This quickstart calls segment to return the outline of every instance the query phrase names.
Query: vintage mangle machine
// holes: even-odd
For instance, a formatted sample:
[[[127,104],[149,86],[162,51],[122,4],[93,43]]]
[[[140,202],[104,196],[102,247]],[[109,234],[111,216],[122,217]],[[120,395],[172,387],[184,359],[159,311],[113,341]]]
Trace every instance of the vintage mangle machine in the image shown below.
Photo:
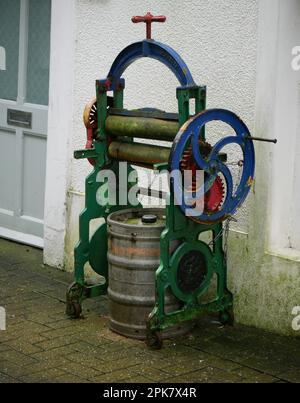
[[[75,281],[67,291],[67,313],[76,318],[80,317],[82,300],[107,294],[109,283],[107,252],[108,237],[107,218],[112,213],[132,208],[126,195],[118,192],[116,205],[99,203],[99,189],[102,185],[97,179],[100,172],[109,168],[118,178],[120,161],[152,169],[178,172],[204,170],[204,183],[201,188],[204,195],[204,209],[198,215],[190,216],[186,213],[189,208],[182,194],[182,185],[178,175],[172,176],[165,214],[165,227],[160,237],[160,264],[153,276],[155,283],[155,298],[152,311],[147,320],[147,344],[154,348],[160,348],[162,344],[161,333],[172,326],[193,320],[203,313],[219,313],[220,321],[225,324],[233,320],[232,313],[233,298],[227,287],[227,270],[223,247],[224,222],[230,218],[244,202],[254,181],[255,159],[253,140],[264,140],[251,137],[248,128],[234,113],[221,109],[206,110],[206,87],[196,85],[187,66],[180,56],[170,47],[151,39],[151,22],[165,22],[165,16],[154,17],[149,13],[143,17],[133,17],[132,22],[145,22],[147,27],[147,39],[130,45],[121,52],[114,61],[106,79],[96,81],[96,98],[85,108],[84,121],[87,131],[87,149],[74,152],[77,159],[87,158],[94,168],[86,180],[86,195],[85,208],[80,217],[80,240],[75,249]],[[131,111],[123,109],[123,98],[125,82],[122,76],[127,67],[138,59],[145,57],[153,58],[164,64],[175,74],[180,84],[176,91],[178,103],[178,115],[147,108]],[[239,182],[235,187],[230,167],[226,163],[226,154],[221,152],[228,144],[237,144],[242,151],[243,159],[239,162],[241,170]],[[232,134],[221,139],[213,147],[205,141],[205,126],[212,121],[222,121],[232,128]],[[90,285],[86,284],[84,268],[87,262],[96,273],[105,278],[106,282]],[[179,302],[175,310],[165,312],[165,291],[169,289]],[[207,292],[215,275],[217,279],[217,297],[203,304],[202,296]],[[171,148],[137,143],[134,138],[161,140],[170,142]],[[90,235],[90,221],[100,218],[105,219],[94,234]],[[208,231],[212,233],[211,245],[199,239],[201,234]],[[190,113],[190,102],[193,98],[195,105],[195,114]],[[190,190],[193,194],[197,191],[193,178]],[[170,245],[177,240],[177,247],[170,254]],[[127,176],[135,169],[129,164]],[[128,190],[137,183],[128,182]],[[127,201],[121,204],[120,198]]]

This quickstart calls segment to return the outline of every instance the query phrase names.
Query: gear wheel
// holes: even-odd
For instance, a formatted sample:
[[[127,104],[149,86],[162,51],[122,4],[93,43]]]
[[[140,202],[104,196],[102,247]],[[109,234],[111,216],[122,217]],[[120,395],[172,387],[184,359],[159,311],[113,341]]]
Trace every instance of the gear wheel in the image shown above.
[[[87,103],[84,109],[83,118],[84,124],[86,128],[87,136],[86,149],[90,149],[93,147],[93,143],[97,136],[98,124],[98,120],[97,99],[93,98],[89,103]],[[108,108],[113,107],[114,101],[113,97],[108,96],[107,99]],[[93,158],[88,159],[89,163],[94,166],[97,161]]]
[[[204,255],[200,252],[196,250],[192,250],[184,255],[181,259],[177,271],[177,283],[179,288],[183,293],[187,294],[195,292],[203,283],[207,274],[207,264]]]
[[[97,122],[97,102],[95,98],[89,102],[85,107],[83,115],[83,120],[86,128],[87,134],[87,140],[85,148],[90,150],[93,146],[93,141],[96,137],[96,132],[98,127]],[[89,163],[94,166],[95,164],[95,160],[91,158],[87,160],[89,161]]]
[[[83,120],[86,128],[89,129],[96,129],[97,127],[97,102],[96,98],[95,98],[91,100],[85,107],[83,115]]]
[[[217,175],[217,177],[211,188],[205,193],[204,198],[204,209],[205,213],[213,213],[219,210],[223,202],[225,196],[224,183],[221,177]],[[198,168],[196,163],[193,157],[192,146],[190,145],[183,154],[180,166],[182,172],[188,170],[192,172],[192,183],[191,187],[185,190],[196,192],[197,188],[196,179],[196,173]],[[212,146],[207,142],[200,140],[199,145],[200,151],[203,158],[207,158],[212,150]]]

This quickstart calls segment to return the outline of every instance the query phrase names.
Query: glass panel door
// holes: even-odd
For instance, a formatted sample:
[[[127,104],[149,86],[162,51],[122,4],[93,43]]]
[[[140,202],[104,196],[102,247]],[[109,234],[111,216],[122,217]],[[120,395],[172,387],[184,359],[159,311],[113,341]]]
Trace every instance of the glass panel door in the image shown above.
[[[39,246],[43,246],[44,218],[44,200],[47,138],[49,77],[51,0],[0,0],[0,236]]]
[[[28,53],[27,76],[27,91],[26,102],[41,105],[48,105],[49,81],[49,66],[50,44],[50,26],[51,0],[29,0],[29,17],[28,40]]]
[[[18,73],[19,51],[19,34],[20,12],[20,0],[0,0],[0,98],[8,100],[16,100],[18,93]]]

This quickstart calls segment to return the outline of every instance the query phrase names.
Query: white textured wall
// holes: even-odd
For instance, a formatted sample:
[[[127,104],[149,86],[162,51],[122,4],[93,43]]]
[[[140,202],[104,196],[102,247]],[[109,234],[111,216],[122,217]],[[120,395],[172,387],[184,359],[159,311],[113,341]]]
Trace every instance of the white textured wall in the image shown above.
[[[206,84],[208,89],[208,107],[227,108],[239,114],[252,131],[254,127],[257,45],[258,0],[240,0],[238,4],[233,0],[168,0],[164,1],[136,0],[76,0],[76,37],[74,75],[73,133],[71,154],[73,150],[84,147],[86,137],[82,119],[83,108],[86,102],[95,95],[95,79],[105,78],[114,60],[120,51],[131,43],[145,38],[145,24],[131,24],[131,16],[136,15],[144,15],[148,10],[155,14],[165,14],[168,21],[164,24],[153,24],[153,38],[174,48],[182,57],[189,67],[197,84]],[[124,75],[126,80],[125,107],[129,108],[144,107],[155,107],[170,111],[177,111],[176,90],[178,82],[169,70],[158,62],[150,59],[143,59],[130,66]],[[78,238],[77,222],[79,213],[83,207],[84,180],[91,168],[86,160],[72,161],[71,176],[67,203],[69,224],[67,230],[65,263],[66,269],[71,269],[73,264],[73,248]],[[247,232],[249,223],[249,210],[251,203],[251,196],[238,214],[239,222],[232,226],[241,231]],[[209,131],[208,140],[213,143],[217,136],[210,137],[213,129]]]
[[[144,24],[133,25],[130,20],[133,15],[141,15],[151,10],[154,14],[164,14],[169,18],[165,24],[154,24],[153,37],[172,46],[185,60],[198,84],[206,84],[208,88],[208,107],[220,107],[230,109],[240,116],[257,136],[274,137],[274,125],[279,128],[274,101],[279,90],[277,85],[280,74],[277,64],[283,48],[279,45],[285,34],[279,28],[283,26],[289,31],[287,15],[296,15],[298,0],[189,0],[167,0],[163,1],[135,0],[76,0],[75,5],[75,32],[70,40],[75,43],[74,65],[70,71],[70,76],[74,79],[73,92],[64,98],[70,103],[68,110],[73,110],[72,131],[69,126],[66,134],[72,132],[66,142],[68,167],[63,174],[68,176],[66,207],[67,230],[64,246],[62,240],[63,231],[55,227],[57,220],[52,220],[45,234],[46,262],[61,261],[61,248],[65,248],[65,268],[71,271],[73,267],[73,248],[78,239],[78,216],[83,207],[84,199],[83,195],[85,178],[91,169],[87,161],[73,161],[72,156],[73,150],[85,147],[85,131],[82,121],[82,113],[85,103],[95,95],[95,79],[105,78],[114,59],[120,51],[130,43],[141,40],[146,36]],[[253,191],[238,215],[238,222],[232,226],[236,231],[231,232],[229,240],[229,288],[234,294],[234,306],[237,321],[282,333],[295,335],[291,327],[293,307],[299,305],[300,269],[299,260],[276,253],[267,253],[269,245],[271,213],[278,201],[271,191],[279,181],[272,173],[278,162],[272,146],[260,143],[256,146],[257,158],[256,183]],[[155,61],[145,59],[137,62],[125,72],[126,81],[125,106],[131,108],[150,106],[176,112],[176,80],[166,68]],[[284,120],[291,119],[291,110],[286,107],[286,114],[281,116],[280,126],[285,127]],[[208,134],[208,140],[213,142],[217,139],[212,127]],[[280,135],[280,141],[289,140],[290,132]],[[48,153],[49,171],[51,177],[51,157]],[[284,49],[288,58],[292,49]],[[64,207],[60,202],[59,209],[65,212]],[[294,35],[295,46],[299,37]],[[50,183],[55,184],[55,174]],[[236,152],[232,159],[239,158]],[[294,177],[299,177],[295,168]],[[57,155],[53,152],[54,161]]]
[[[168,18],[166,24],[153,24],[153,38],[172,46],[181,55],[188,65],[197,83],[208,85],[208,107],[221,107],[230,109],[242,117],[252,130],[254,123],[254,113],[258,6],[256,0],[241,0],[237,3],[233,0],[210,0],[206,1],[190,0],[169,0],[165,1],[131,0],[76,0],[77,21],[74,105],[74,130],[73,145],[74,149],[83,147],[85,140],[85,133],[82,121],[83,106],[95,93],[95,80],[106,76],[115,57],[126,45],[145,38],[145,24],[133,25],[130,20],[133,15],[142,15],[149,11],[156,14],[165,14]],[[159,62],[144,58],[129,67],[124,76],[126,80],[125,106],[129,108],[151,106],[170,111],[176,111],[176,78]],[[73,162],[71,188],[82,193],[84,189],[84,179],[90,168],[86,161]],[[238,225],[239,230],[247,231],[247,209],[245,206],[239,215],[241,219]]]

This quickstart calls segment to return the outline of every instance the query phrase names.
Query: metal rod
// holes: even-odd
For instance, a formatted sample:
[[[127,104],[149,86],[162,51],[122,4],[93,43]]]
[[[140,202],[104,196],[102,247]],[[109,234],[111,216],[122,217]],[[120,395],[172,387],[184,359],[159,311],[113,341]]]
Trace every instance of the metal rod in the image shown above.
[[[155,189],[149,188],[139,187],[139,191],[138,194],[145,196],[159,199],[164,200],[167,198],[168,194],[168,193],[163,191],[159,191]]]
[[[161,163],[168,162],[170,154],[170,148],[144,144],[136,143],[127,143],[123,142],[113,141],[110,145],[108,151],[109,156],[120,161],[127,161],[136,164],[143,164],[152,166],[155,164]]]
[[[269,139],[256,137],[248,136],[245,138],[250,139],[254,141],[267,142],[277,144],[278,140],[277,142],[277,139]]]
[[[157,164],[168,163],[170,156],[171,149],[170,148],[158,146],[139,143],[131,143],[119,141],[114,141],[109,145],[108,154],[110,158],[116,159],[120,161],[126,161],[134,164],[147,167],[152,167]],[[227,154],[223,153],[218,154],[220,161],[226,164],[227,158]]]
[[[175,121],[166,120],[150,118],[136,117],[118,116],[110,115],[106,120],[106,124],[105,128],[108,135],[119,137],[141,138],[159,140],[168,141],[172,142],[177,134],[179,130],[179,123]]]
[[[133,117],[152,118],[162,120],[179,122],[179,115],[178,113],[168,112],[153,108],[147,108],[130,110],[122,108],[116,108],[110,107],[108,113],[109,115],[118,116]]]

